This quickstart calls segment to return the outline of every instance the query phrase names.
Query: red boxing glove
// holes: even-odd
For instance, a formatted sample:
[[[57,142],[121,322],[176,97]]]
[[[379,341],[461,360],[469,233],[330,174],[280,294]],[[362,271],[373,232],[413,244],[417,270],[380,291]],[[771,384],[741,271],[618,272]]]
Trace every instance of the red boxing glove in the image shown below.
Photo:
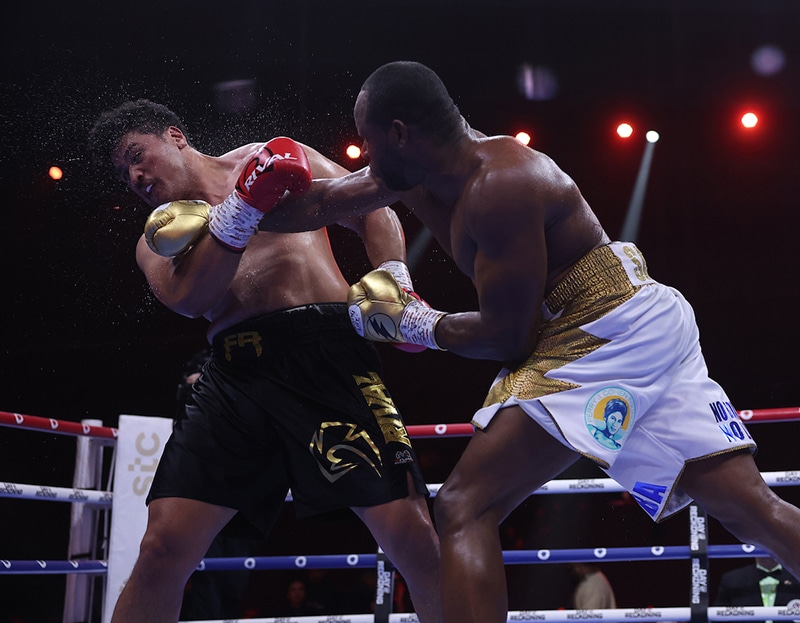
[[[277,137],[264,144],[251,158],[242,171],[236,184],[236,191],[244,202],[264,213],[275,207],[286,191],[298,193],[302,193],[309,189],[312,178],[310,165],[303,149],[298,143],[288,137]]]
[[[310,164],[302,147],[296,142],[286,137],[278,137],[269,141],[254,153],[241,172],[234,190],[222,203],[212,207],[210,211],[209,230],[213,238],[227,248],[242,253],[249,240],[256,232],[259,223],[264,214],[276,206],[286,191],[303,194],[310,186],[312,178]]]

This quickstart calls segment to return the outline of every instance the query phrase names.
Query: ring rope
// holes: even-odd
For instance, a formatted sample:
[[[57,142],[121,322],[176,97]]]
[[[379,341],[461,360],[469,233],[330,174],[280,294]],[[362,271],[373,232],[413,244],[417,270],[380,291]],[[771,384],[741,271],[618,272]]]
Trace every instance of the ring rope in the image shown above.
[[[514,550],[503,551],[503,560],[506,565],[588,562],[620,562],[656,560],[686,560],[691,556],[690,545],[680,546],[660,546],[605,548]],[[341,569],[374,568],[377,561],[377,554],[342,554],[338,555],[320,555],[204,558],[195,570],[206,571],[325,569]],[[105,573],[107,561],[75,560],[62,561],[46,560],[28,561],[24,560],[0,560],[0,575],[41,574]],[[769,555],[766,551],[751,545],[740,544],[736,545],[709,545],[707,557],[719,559],[744,558]]]
[[[85,424],[77,422],[67,421],[9,412],[0,411],[0,425],[37,430],[43,430],[58,434],[77,436],[103,438],[116,440],[118,436],[118,429],[108,427]]]
[[[22,414],[12,412],[0,411],[0,425],[38,430],[45,430],[58,434],[116,439],[118,435],[118,428],[99,426]],[[423,438],[435,438],[449,436],[471,436],[474,428],[468,423],[458,423],[454,424],[412,425],[406,426],[410,437]],[[800,407],[774,408],[754,410],[743,410],[738,412],[742,420],[749,423],[755,423],[785,421],[800,421]]]
[[[566,563],[579,561],[614,560],[692,559],[695,554],[690,545],[646,548],[599,548],[579,550],[518,550],[503,552],[504,564]],[[571,623],[577,620],[596,620],[626,622],[633,618],[642,621],[698,621],[697,608],[648,608],[586,611],[582,610],[532,611],[509,612],[508,621],[553,621]],[[327,556],[293,556],[238,559],[203,559],[198,570],[253,569],[342,568],[375,567],[378,557],[374,554]],[[114,444],[119,429],[0,411],[0,425],[46,431],[57,434],[103,438]],[[109,507],[113,495],[109,492],[4,483],[0,483],[0,497],[28,497],[32,499],[64,501]],[[107,561],[97,560],[38,561],[16,561],[0,560],[0,574],[89,574],[102,575],[107,573]],[[727,607],[703,609],[699,616],[709,621],[753,621],[769,619],[775,621],[791,620],[800,623],[800,608],[770,607]],[[574,479],[548,482],[537,493],[574,493],[623,491],[613,479]],[[410,437],[470,436],[474,432],[471,424],[438,424],[406,427]],[[748,422],[800,421],[800,408],[786,408],[739,411],[741,419]],[[750,545],[728,546],[708,546],[707,558],[740,558],[766,554]],[[374,615],[300,617],[295,620],[324,623],[373,623]],[[762,473],[772,487],[800,483],[800,471]],[[406,614],[389,614],[389,623],[419,621],[414,613]],[[249,623],[265,622],[284,623],[286,618],[247,619]],[[430,485],[434,495],[441,485]]]
[[[690,607],[671,607],[663,608],[649,607],[630,609],[564,610],[540,611],[509,611],[507,621],[511,623],[574,623],[578,621],[604,621],[610,623],[620,623],[634,621],[645,623],[657,623],[663,621],[680,623],[691,621]],[[783,607],[708,607],[708,621],[796,621],[800,616],[800,609]],[[373,614],[360,614],[356,615],[324,615],[292,617],[278,617],[238,619],[226,619],[224,623],[371,623],[375,620]],[[419,620],[414,613],[391,613],[388,618],[389,623],[418,623]],[[191,623],[223,623],[218,621],[204,620]]]
[[[75,503],[86,503],[99,508],[111,508],[114,493],[108,491],[100,491],[92,489],[85,489],[69,488],[6,482],[0,482],[0,498],[8,498]]]
[[[103,508],[111,507],[113,498],[113,492],[88,489],[68,488],[6,482],[0,481],[0,498],[8,498],[75,503],[84,503]],[[579,479],[557,479],[549,481],[531,495],[587,493],[604,493],[625,492],[624,488],[611,478],[583,478]],[[800,470],[761,472],[762,477],[770,487],[791,486],[800,485]],[[442,486],[441,482],[427,485],[431,495],[434,498]],[[290,491],[285,501],[293,501]]]

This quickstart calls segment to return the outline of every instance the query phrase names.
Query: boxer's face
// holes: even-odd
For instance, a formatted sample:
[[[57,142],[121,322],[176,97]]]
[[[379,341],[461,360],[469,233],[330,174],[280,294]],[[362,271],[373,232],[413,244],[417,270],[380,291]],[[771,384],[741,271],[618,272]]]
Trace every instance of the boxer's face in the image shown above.
[[[117,144],[111,155],[112,164],[120,179],[125,184],[151,207],[156,207],[169,201],[183,198],[184,190],[188,185],[188,172],[181,153],[186,144],[185,138],[178,128],[169,128],[163,135],[149,134],[133,131],[124,135]]]
[[[610,435],[616,434],[622,426],[624,419],[624,415],[618,412],[613,412],[608,415],[607,420],[607,429]]]
[[[366,120],[367,94],[363,90],[358,96],[354,110],[354,119],[358,133],[362,140],[362,155],[369,164],[373,174],[389,189],[395,191],[405,191],[415,186],[417,182],[412,183],[408,178],[409,164],[404,160],[402,151],[398,146],[397,136],[394,127],[387,132]]]

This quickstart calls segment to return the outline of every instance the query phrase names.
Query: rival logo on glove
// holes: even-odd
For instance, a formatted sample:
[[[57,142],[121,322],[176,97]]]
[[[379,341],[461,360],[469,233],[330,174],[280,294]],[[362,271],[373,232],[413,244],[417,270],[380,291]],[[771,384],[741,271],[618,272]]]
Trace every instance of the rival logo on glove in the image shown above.
[[[255,162],[256,166],[246,176],[242,183],[248,193],[256,180],[262,173],[272,171],[275,163],[282,160],[291,160],[298,161],[299,159],[293,156],[288,152],[283,155],[275,153],[268,149],[265,150],[270,153],[270,157],[262,162],[259,157],[258,153],[254,156],[245,168],[245,171],[251,167]]]

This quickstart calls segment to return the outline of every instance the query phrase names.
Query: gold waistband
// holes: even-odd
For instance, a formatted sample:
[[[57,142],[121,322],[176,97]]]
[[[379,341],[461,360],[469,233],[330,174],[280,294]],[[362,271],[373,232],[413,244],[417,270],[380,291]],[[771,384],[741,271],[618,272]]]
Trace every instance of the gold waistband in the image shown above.
[[[565,308],[568,303],[577,299],[589,299],[606,296],[612,292],[618,293],[627,291],[631,294],[638,288],[631,281],[621,259],[614,251],[610,245],[605,245],[591,251],[581,258],[547,296],[544,302],[547,308],[553,315]],[[649,281],[643,257],[634,244],[626,243],[622,251],[628,254],[630,249],[636,255],[637,261],[641,263],[640,269],[644,277],[643,282]]]

